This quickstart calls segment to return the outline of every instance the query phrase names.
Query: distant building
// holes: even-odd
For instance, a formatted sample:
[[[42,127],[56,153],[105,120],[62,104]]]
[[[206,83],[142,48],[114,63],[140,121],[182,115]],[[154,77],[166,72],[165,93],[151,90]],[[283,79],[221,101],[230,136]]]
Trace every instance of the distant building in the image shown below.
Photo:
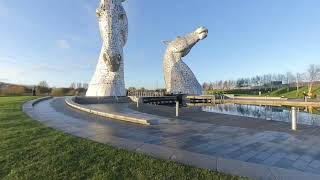
[[[271,81],[271,86],[274,88],[282,88],[284,85],[282,81]]]

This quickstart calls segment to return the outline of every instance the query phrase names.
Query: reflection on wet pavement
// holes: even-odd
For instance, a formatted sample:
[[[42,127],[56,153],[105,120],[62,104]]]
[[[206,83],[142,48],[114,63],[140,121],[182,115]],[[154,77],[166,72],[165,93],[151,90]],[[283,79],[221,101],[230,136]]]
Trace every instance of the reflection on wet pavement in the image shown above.
[[[291,112],[289,107],[266,106],[251,105],[237,104],[217,104],[215,105],[202,107],[202,111],[209,112],[218,113],[241,116],[250,117],[267,120],[272,120],[286,122],[291,122]],[[320,126],[320,116],[317,112],[315,108],[311,107],[300,107],[298,114],[298,124],[302,124],[316,126]]]
[[[142,126],[104,118],[84,113],[73,109],[65,105],[64,98],[55,98],[55,99],[44,101],[36,105],[34,109],[36,115],[36,119],[46,125],[77,136],[97,141],[103,143],[115,137],[123,138],[137,142],[159,145],[188,151],[196,153],[221,157],[271,166],[320,174],[320,138],[317,136],[293,134],[282,132],[257,130],[244,128],[227,126],[211,124],[211,123],[165,118],[169,123],[165,123],[151,126]],[[139,147],[139,143],[134,147]]]

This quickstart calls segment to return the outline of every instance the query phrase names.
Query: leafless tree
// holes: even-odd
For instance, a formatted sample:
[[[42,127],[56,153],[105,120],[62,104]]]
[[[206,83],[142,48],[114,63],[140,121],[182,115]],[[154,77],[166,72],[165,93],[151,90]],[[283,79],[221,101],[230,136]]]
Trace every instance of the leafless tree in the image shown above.
[[[89,87],[88,83],[83,83],[83,87],[84,89],[88,89],[88,85]]]
[[[38,85],[40,87],[48,88],[49,86],[47,82],[45,81],[40,81]]]
[[[209,89],[209,83],[205,83],[207,82],[203,83],[203,85],[202,86],[205,91],[208,91]]]
[[[76,87],[76,86],[75,82],[72,82],[70,86],[71,89],[75,89]]]
[[[301,83],[302,83],[304,78],[304,74],[300,73],[296,73],[295,81],[296,87],[296,95],[297,97],[299,93],[299,89],[301,85]]]
[[[295,81],[295,77],[291,72],[287,72],[286,75],[286,80],[287,88],[287,92],[291,91],[290,90],[290,84],[294,82]]]
[[[77,84],[76,88],[79,89],[81,89],[83,87],[82,84],[83,83],[77,83]]]
[[[319,65],[311,64],[308,69],[307,72],[308,88],[308,94],[309,96],[312,95],[312,90],[314,82],[320,79],[320,67]]]

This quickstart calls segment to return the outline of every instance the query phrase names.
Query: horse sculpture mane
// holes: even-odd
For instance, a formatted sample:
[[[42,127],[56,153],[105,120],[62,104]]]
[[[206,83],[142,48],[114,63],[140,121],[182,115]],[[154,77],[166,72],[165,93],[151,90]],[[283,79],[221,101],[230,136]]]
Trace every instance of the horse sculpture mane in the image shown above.
[[[196,31],[189,34],[184,37],[179,37],[175,40],[171,41],[167,41],[164,43],[168,46],[164,58],[164,73],[166,89],[168,93],[175,94],[187,94],[198,95],[202,94],[202,87],[191,70],[181,59],[186,56],[197,43],[201,40],[207,38],[208,31],[206,28],[200,27]]]
[[[124,79],[124,69],[123,48],[126,43],[128,35],[128,25],[127,16],[122,4],[126,0],[101,0],[100,4],[96,12],[99,22],[99,26],[100,32],[103,42],[101,51],[95,73],[90,83],[86,96],[125,96],[126,93]]]

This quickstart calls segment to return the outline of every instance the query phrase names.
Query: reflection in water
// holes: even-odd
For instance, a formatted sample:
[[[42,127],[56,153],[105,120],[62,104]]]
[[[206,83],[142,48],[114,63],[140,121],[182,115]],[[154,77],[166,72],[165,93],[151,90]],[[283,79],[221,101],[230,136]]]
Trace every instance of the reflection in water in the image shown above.
[[[283,107],[269,106],[265,106],[236,104],[218,104],[210,106],[203,106],[202,111],[218,113],[233,115],[241,116],[250,117],[268,120],[271,120],[287,122],[291,122],[291,107]],[[320,126],[320,119],[319,110],[312,107],[300,107],[298,114],[298,124],[303,124],[316,126]]]

